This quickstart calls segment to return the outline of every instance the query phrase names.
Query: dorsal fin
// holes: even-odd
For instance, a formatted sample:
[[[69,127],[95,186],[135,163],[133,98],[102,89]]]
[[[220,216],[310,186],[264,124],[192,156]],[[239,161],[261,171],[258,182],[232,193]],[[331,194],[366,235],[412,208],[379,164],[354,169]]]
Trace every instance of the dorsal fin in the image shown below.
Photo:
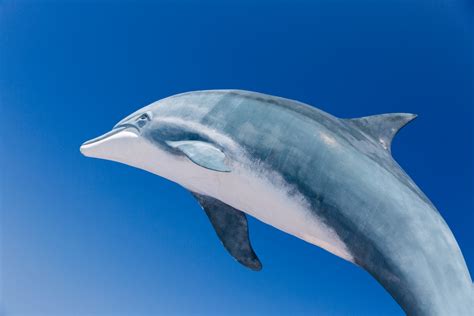
[[[384,148],[390,152],[392,139],[402,127],[417,117],[417,115],[408,113],[392,113],[388,114],[375,115],[347,120],[356,126],[366,134],[373,138],[377,142],[381,144],[383,148]]]

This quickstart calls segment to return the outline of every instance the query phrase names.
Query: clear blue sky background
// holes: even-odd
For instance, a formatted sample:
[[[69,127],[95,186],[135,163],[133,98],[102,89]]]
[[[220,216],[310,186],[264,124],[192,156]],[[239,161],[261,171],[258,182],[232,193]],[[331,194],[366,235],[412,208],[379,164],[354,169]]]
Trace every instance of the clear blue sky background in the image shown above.
[[[453,230],[474,275],[473,126],[474,91],[473,2],[449,0],[421,0],[351,1],[347,0],[291,1],[176,1],[149,3],[41,3],[4,0],[0,2],[1,210],[1,276],[0,315],[310,315],[402,315],[402,310],[375,280],[364,271],[328,253],[250,218],[251,240],[265,268],[257,274],[238,265],[224,250],[201,209],[186,190],[146,172],[111,162],[85,158],[78,153],[81,142],[107,131],[120,119],[148,103],[176,93],[200,89],[233,88],[252,90],[300,100],[343,118],[391,112],[412,112],[420,115],[394,139],[393,155],[437,206]]]

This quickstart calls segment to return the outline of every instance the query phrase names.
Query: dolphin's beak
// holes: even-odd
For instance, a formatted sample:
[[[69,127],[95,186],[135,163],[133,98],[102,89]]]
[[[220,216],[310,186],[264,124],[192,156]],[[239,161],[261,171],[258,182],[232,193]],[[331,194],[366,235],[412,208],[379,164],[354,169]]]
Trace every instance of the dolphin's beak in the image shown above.
[[[112,130],[100,136],[85,142],[81,145],[80,150],[83,155],[89,157],[99,158],[111,160],[115,160],[119,159],[124,148],[130,141],[139,137],[139,135],[131,128],[124,127],[120,127]]]

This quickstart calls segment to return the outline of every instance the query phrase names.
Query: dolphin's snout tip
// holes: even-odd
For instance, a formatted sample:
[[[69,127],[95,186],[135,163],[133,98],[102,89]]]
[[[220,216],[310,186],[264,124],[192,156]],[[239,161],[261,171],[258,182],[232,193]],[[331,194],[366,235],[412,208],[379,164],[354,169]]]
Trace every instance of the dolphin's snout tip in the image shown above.
[[[92,152],[99,147],[100,147],[101,143],[102,143],[113,135],[117,132],[116,130],[112,130],[112,131],[106,133],[100,136],[91,139],[84,142],[80,147],[80,151],[84,156],[88,157],[92,157]]]
[[[79,149],[82,155],[83,155],[87,157],[91,157],[93,156],[93,152],[100,146],[101,140],[105,139],[104,135],[97,137],[86,141],[81,145]]]
[[[80,153],[86,157],[91,157],[91,151],[93,146],[94,148],[94,144],[93,144],[90,139],[89,141],[84,142],[80,147],[79,149]]]
[[[87,153],[86,142],[82,144],[79,149],[82,155],[86,156],[87,158]]]

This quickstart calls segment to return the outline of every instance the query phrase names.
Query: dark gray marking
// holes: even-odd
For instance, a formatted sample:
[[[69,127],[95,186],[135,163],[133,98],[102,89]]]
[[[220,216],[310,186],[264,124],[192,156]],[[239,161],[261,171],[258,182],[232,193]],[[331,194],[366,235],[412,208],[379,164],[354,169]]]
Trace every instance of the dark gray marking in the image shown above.
[[[206,213],[223,245],[232,256],[241,264],[255,271],[262,270],[262,265],[252,248],[249,238],[247,218],[244,213],[218,200],[208,196],[201,195],[197,193],[191,192]]]

